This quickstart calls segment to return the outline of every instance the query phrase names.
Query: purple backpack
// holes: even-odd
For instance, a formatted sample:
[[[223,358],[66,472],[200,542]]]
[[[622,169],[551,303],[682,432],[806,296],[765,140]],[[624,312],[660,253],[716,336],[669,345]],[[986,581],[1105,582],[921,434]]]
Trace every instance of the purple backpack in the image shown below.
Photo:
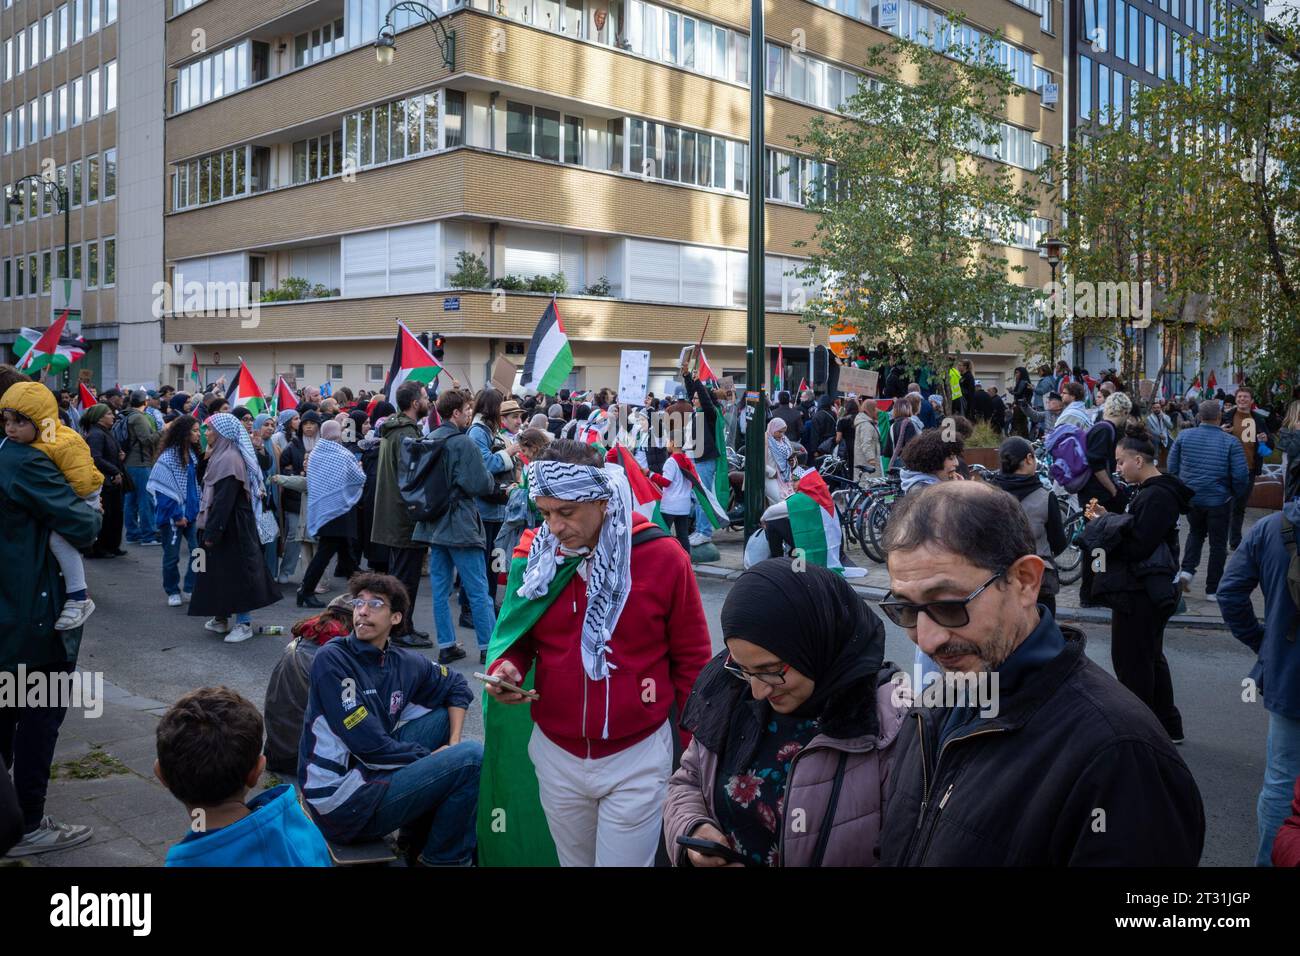
[[[1086,448],[1087,431],[1067,423],[1056,427],[1045,439],[1044,447],[1054,458],[1049,470],[1050,477],[1072,493],[1077,493],[1085,487],[1092,473],[1087,461]]]

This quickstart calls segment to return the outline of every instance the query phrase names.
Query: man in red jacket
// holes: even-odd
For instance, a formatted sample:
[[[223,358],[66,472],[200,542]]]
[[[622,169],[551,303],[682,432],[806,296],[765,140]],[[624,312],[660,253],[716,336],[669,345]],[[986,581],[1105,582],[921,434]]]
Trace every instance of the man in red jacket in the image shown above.
[[[526,750],[537,777],[539,797],[560,864],[567,866],[651,866],[655,858],[673,753],[669,712],[674,700],[680,709],[711,654],[710,638],[690,560],[674,539],[641,530],[655,527],[633,510],[630,489],[621,467],[603,467],[595,450],[579,441],[556,440],[528,466],[530,496],[546,521],[530,542],[517,597],[546,605],[537,618],[493,663],[490,673],[519,686],[533,669],[532,736]],[[488,685],[488,692],[500,703],[519,704],[523,696]]]

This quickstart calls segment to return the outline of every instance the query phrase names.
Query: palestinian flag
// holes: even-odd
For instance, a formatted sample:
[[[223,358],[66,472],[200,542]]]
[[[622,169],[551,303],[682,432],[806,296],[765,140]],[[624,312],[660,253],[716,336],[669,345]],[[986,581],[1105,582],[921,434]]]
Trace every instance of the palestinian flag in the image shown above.
[[[196,387],[199,385],[200,378],[197,354],[196,352],[192,354],[192,360],[190,372],[190,377]]]
[[[571,347],[559,313],[556,301],[552,299],[540,319],[531,339],[520,380],[520,387],[527,393],[558,395],[559,390],[572,371],[574,363]]]
[[[841,530],[828,487],[818,471],[809,471],[798,482],[795,493],[787,499],[788,513],[795,545],[807,561],[843,573],[843,566],[840,560]]]
[[[80,409],[83,411],[97,403],[96,397],[92,395],[84,382],[79,382],[78,389],[78,398]]]
[[[1184,397],[1188,400],[1192,399],[1201,392],[1201,379],[1199,371],[1191,383],[1186,392]]]
[[[385,389],[388,401],[396,407],[396,392],[400,385],[409,380],[426,385],[433,383],[444,368],[437,360],[418,340],[403,323],[399,321],[394,353],[386,381]]]
[[[1217,387],[1217,382],[1214,370],[1211,370],[1206,385],[1207,385],[1205,395],[1206,398],[1211,398],[1215,395]]]
[[[298,404],[297,399],[281,375],[277,381],[272,400],[272,411],[277,414],[281,411],[296,409]]]
[[[697,377],[700,382],[711,382],[716,385],[720,380],[719,376],[713,371],[702,348],[699,348],[699,365]]]
[[[731,490],[729,473],[730,469],[726,452],[727,446],[727,433],[726,422],[720,408],[715,419],[715,446],[718,452],[715,462],[713,492],[718,502],[725,508],[731,497]]]
[[[685,454],[678,452],[670,457],[676,462],[691,484],[695,499],[704,512],[715,529],[726,527],[730,521],[727,511],[719,502],[714,489],[703,484],[693,462]]]
[[[778,355],[773,376],[773,391],[778,393],[784,389],[783,364],[783,348],[779,342],[778,349]]]
[[[608,425],[608,411],[598,408],[588,417],[581,430],[581,439],[588,444],[598,444],[605,435]]]
[[[652,521],[667,531],[668,525],[662,515],[660,506],[662,494],[659,488],[645,476],[628,447],[624,445],[616,445],[615,450],[617,462],[624,470],[627,476],[634,502],[634,510],[640,515]]]
[[[255,416],[263,413],[267,410],[268,404],[252,374],[241,358],[240,368],[233,386],[226,397],[232,409],[239,406],[247,408]]]
[[[28,373],[48,368],[51,373],[57,374],[66,370],[85,355],[84,339],[64,333],[69,313],[64,312],[48,329],[41,331],[25,327],[21,328],[13,347],[15,354],[20,357],[17,366],[18,370]]]
[[[801,380],[798,389],[798,394],[801,395],[804,391],[808,390],[808,386],[805,378]]]

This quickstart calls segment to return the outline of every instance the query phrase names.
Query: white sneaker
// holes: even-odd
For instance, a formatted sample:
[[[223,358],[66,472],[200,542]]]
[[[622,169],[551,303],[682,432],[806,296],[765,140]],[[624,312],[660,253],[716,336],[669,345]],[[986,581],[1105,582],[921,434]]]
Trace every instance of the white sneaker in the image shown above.
[[[1206,599],[1213,602],[1217,602],[1217,594],[1213,593],[1206,593]]]
[[[694,547],[705,543],[710,539],[706,536],[698,532],[694,532],[690,534],[688,541],[690,545]]]
[[[6,858],[18,858],[71,847],[85,842],[93,836],[93,828],[83,825],[75,825],[56,823],[48,814],[41,821],[37,828],[24,836],[9,852]]]
[[[316,588],[315,591],[316,594],[324,594],[330,592],[330,586],[322,581]]]
[[[179,593],[168,595],[167,603],[169,607],[180,607],[183,602],[182,595]]]
[[[250,624],[238,624],[224,637],[224,643],[240,643],[253,637],[254,633]]]
[[[75,629],[82,626],[85,621],[96,608],[94,601],[88,598],[84,600],[67,600],[62,609],[61,613],[54,626],[56,630],[63,631]]]
[[[206,630],[221,634],[226,634],[230,629],[228,619],[213,617],[208,620],[204,626]]]
[[[1180,571],[1175,577],[1174,581],[1176,585],[1180,586],[1182,591],[1186,593],[1190,591],[1193,576],[1190,572],[1184,571]]]
[[[182,591],[180,596],[184,603],[188,603],[191,599],[192,595],[190,592],[186,592]]]

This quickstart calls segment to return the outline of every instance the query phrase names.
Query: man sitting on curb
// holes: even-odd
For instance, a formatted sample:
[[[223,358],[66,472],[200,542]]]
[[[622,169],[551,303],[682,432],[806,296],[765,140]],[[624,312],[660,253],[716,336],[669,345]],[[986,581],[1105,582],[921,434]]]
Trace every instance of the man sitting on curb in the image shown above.
[[[377,839],[402,827],[428,831],[417,858],[423,865],[464,865],[470,863],[475,845],[475,822],[482,749],[480,742],[460,740],[465,716],[473,697],[463,677],[417,653],[393,646],[389,639],[407,611],[408,599],[402,583],[388,574],[355,574],[348,585],[353,599],[353,634],[332,639],[315,657],[299,758],[299,786],[324,835],[342,844]]]

